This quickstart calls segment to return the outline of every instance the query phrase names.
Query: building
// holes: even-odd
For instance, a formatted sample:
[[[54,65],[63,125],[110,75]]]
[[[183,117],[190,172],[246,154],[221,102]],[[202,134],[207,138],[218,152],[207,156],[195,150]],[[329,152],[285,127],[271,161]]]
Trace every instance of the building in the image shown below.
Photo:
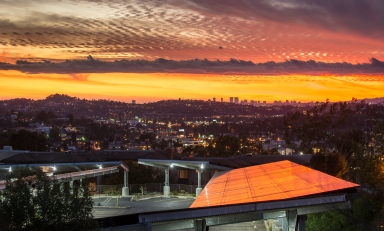
[[[239,102],[239,98],[238,97],[234,97],[234,103],[238,104]]]
[[[233,101],[233,97],[230,97],[230,103],[231,103],[235,102]]]
[[[132,100],[132,104],[136,104],[136,100]]]
[[[278,147],[278,151],[279,155],[289,155],[293,154],[293,150],[289,148],[280,147],[279,149]]]

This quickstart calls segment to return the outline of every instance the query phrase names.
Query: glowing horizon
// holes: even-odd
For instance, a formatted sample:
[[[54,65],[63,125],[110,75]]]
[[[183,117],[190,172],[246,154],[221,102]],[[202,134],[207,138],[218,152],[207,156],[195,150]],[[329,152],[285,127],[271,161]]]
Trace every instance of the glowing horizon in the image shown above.
[[[0,71],[0,81],[2,88],[0,99],[23,98],[42,99],[49,95],[57,93],[88,99],[108,99],[127,102],[135,100],[139,103],[150,102],[167,99],[196,99],[207,100],[215,97],[218,102],[222,97],[226,103],[230,97],[238,97],[242,99],[271,102],[275,100],[308,102],[313,101],[325,102],[327,98],[332,102],[352,100],[352,96],[359,99],[383,97],[384,82],[381,77],[373,76],[331,76],[327,75],[321,76],[295,75],[256,76],[250,75],[179,74],[161,73],[95,73],[74,77],[67,74],[26,74],[16,71]]]
[[[223,97],[226,102],[231,95],[244,99],[270,102],[275,100],[324,101],[328,98],[332,101],[345,101],[353,98],[370,98],[383,97],[384,81],[384,30],[384,22],[382,15],[384,4],[383,0],[367,0],[352,4],[340,0],[330,1],[314,0],[307,2],[292,0],[254,1],[192,0],[185,1],[171,0],[94,1],[82,0],[22,0],[18,1],[3,1],[0,13],[0,99],[23,98],[40,99],[57,92],[83,98],[111,99],[129,102],[132,98],[140,102],[147,102],[165,99],[219,99]],[[270,62],[271,66],[250,66],[246,63],[234,64],[230,60],[243,60],[258,63]],[[226,64],[214,66],[206,63],[205,58],[212,61],[225,60]],[[158,62],[147,64],[161,58],[176,61],[170,64]],[[141,60],[139,64],[123,66],[133,60]],[[291,62],[288,60],[303,60],[308,62]]]

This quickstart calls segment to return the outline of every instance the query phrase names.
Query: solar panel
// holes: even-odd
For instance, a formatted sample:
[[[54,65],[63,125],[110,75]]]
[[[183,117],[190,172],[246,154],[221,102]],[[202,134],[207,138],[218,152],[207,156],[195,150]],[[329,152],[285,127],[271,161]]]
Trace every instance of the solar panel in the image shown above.
[[[286,160],[284,161],[231,170],[223,173],[216,174],[209,182],[190,207],[191,208],[228,205],[247,203],[281,200],[305,196],[334,191],[344,189],[358,187],[359,185],[340,179],[310,168]]]

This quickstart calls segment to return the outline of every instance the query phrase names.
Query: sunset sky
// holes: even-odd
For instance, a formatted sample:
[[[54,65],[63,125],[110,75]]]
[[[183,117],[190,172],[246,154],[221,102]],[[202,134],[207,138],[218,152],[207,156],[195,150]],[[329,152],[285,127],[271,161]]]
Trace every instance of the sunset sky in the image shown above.
[[[236,96],[241,99],[274,101],[273,100],[323,101],[328,98],[332,101],[380,97],[384,96],[384,1],[380,0],[180,0],[83,0],[0,0],[0,99],[23,98],[41,99],[50,94],[57,93],[92,99],[110,99],[130,102],[133,98],[140,103],[165,99],[202,99],[223,98],[227,102],[230,96]],[[249,61],[249,63],[234,61],[230,59]],[[298,60],[306,62],[295,62],[290,60]]]

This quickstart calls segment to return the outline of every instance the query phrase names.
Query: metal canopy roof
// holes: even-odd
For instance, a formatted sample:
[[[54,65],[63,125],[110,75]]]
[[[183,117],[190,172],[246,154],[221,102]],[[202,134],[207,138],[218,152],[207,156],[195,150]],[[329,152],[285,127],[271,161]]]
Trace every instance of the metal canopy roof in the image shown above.
[[[105,175],[114,173],[119,172],[118,166],[113,166],[111,167],[99,168],[90,170],[75,172],[68,173],[55,175],[49,176],[53,179],[56,179],[58,182],[69,181],[84,179],[86,178],[99,176],[101,175]],[[3,180],[4,181],[0,181],[0,190],[2,190],[6,188],[5,183],[7,183]]]
[[[48,167],[55,168],[54,172],[57,173],[64,173],[89,170],[115,166],[120,166],[124,168],[125,170],[129,171],[128,167],[121,161],[107,161],[103,162],[87,162],[65,163],[44,163],[22,164],[0,164],[0,173],[6,173],[11,169],[9,168],[22,167]]]
[[[261,202],[284,200],[330,192],[345,189],[358,187],[360,185],[349,182],[340,179],[298,164],[288,161],[282,161],[273,163],[232,170],[225,172],[216,173],[196,199],[190,208],[217,206]]]
[[[139,164],[160,168],[174,168],[172,167],[178,168],[182,168],[198,170],[229,170],[232,169],[227,167],[216,165],[211,164],[207,161],[197,161],[177,160],[166,160],[146,159],[139,159],[138,162]]]

